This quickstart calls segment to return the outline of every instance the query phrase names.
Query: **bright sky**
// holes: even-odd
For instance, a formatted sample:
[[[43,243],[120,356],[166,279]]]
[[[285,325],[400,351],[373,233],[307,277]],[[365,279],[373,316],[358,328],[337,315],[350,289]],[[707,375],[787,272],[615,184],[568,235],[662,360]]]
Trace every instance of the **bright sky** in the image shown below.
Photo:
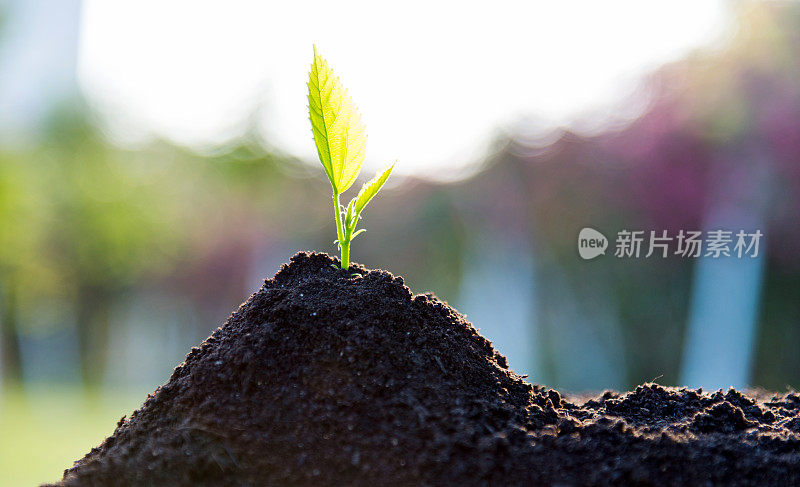
[[[241,1],[85,0],[79,59],[79,80],[86,91],[106,112],[113,135],[121,140],[138,140],[155,132],[183,143],[205,145],[232,135],[259,105],[263,111],[262,124],[270,144],[311,161],[316,158],[307,112],[306,79],[314,42],[344,83],[362,112],[369,136],[367,165],[374,169],[397,159],[399,171],[430,173],[480,160],[496,131],[520,127],[520,120],[535,120],[537,128],[548,128],[631,115],[619,112],[619,101],[630,94],[641,74],[720,38],[729,24],[727,4],[724,0],[644,2],[637,0],[442,2],[426,1],[382,2],[283,1],[279,2]]]

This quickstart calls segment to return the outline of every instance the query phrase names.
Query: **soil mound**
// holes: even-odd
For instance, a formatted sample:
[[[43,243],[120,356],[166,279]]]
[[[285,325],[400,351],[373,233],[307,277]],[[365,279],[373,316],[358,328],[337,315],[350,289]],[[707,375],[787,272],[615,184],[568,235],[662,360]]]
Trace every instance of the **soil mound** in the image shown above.
[[[710,393],[648,384],[626,394],[609,392],[588,401],[570,402],[553,390],[529,384],[508,369],[506,359],[457,312],[429,293],[413,296],[400,277],[355,265],[347,272],[331,266],[338,261],[324,254],[299,253],[178,366],[167,383],[151,394],[140,409],[120,421],[113,435],[67,470],[60,485],[670,485],[791,485],[800,483],[800,396],[795,394],[749,397],[736,391]]]
[[[121,420],[114,434],[65,473],[64,485],[288,485],[293,484],[368,485],[439,483],[451,478],[495,475],[493,437],[513,429],[524,435],[526,425],[556,423],[557,415],[547,395],[507,369],[506,359],[453,309],[430,294],[413,296],[400,277],[355,265],[347,272],[332,266],[337,261],[324,254],[297,254],[199,347],[193,349],[165,383],[130,418]]]
[[[800,485],[800,431],[796,426],[800,420],[800,397],[795,393],[750,397],[732,389],[727,392],[704,393],[702,389],[670,388],[654,384],[645,384],[626,394],[608,392],[579,406],[568,403],[557,411],[561,418],[556,431],[545,429],[532,432],[531,443],[517,457],[524,468],[514,479],[533,479],[548,485],[672,485],[775,486]]]

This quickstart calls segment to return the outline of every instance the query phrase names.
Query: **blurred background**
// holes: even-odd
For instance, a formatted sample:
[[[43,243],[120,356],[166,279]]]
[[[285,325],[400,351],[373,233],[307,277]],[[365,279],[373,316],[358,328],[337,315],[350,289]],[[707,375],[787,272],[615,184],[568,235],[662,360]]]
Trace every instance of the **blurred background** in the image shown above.
[[[504,1],[483,5],[411,3],[389,8],[368,3],[275,5],[268,2],[154,2],[3,0],[0,7],[0,484],[27,485],[59,479],[61,471],[109,434],[122,414],[130,414],[185,356],[299,249],[336,252],[328,183],[316,158],[307,115],[305,79],[315,41],[361,108],[370,136],[365,175],[397,159],[397,173],[365,214],[366,233],[353,244],[353,260],[403,276],[413,292],[431,291],[463,312],[530,381],[569,391],[626,389],[651,379],[667,385],[784,389],[800,385],[800,49],[800,4],[793,2],[524,2]],[[764,233],[756,259],[614,258],[614,237],[619,230],[704,230],[719,228]],[[588,225],[610,238],[612,251],[589,262],[577,256],[577,232]]]

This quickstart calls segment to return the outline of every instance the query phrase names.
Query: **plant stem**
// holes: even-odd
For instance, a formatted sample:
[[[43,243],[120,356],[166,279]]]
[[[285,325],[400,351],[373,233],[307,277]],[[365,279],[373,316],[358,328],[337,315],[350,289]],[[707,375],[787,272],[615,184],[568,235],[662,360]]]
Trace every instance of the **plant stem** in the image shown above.
[[[341,250],[342,266],[340,267],[346,271],[349,267],[349,252],[350,242],[348,241],[342,245]]]
[[[337,235],[341,252],[341,268],[347,270],[349,267],[349,246],[350,242],[345,240],[346,237],[343,228],[342,221],[339,198],[339,194],[336,192],[333,193],[333,202],[335,210],[335,217],[337,229]]]

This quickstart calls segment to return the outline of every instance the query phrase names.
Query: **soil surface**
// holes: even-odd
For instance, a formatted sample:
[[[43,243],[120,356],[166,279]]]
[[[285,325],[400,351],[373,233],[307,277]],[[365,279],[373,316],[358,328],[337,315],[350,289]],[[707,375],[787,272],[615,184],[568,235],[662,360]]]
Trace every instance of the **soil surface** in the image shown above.
[[[354,264],[348,272],[331,266],[338,261],[325,254],[299,253],[198,347],[192,349],[167,382],[154,392],[130,418],[122,418],[113,434],[66,472],[60,486],[178,485],[335,485],[800,485],[800,395],[795,393],[749,396],[735,390],[711,392],[646,384],[629,393],[607,392],[593,399],[570,402],[556,391],[532,384],[508,369],[506,359],[457,312],[431,294],[412,295],[400,277]]]

